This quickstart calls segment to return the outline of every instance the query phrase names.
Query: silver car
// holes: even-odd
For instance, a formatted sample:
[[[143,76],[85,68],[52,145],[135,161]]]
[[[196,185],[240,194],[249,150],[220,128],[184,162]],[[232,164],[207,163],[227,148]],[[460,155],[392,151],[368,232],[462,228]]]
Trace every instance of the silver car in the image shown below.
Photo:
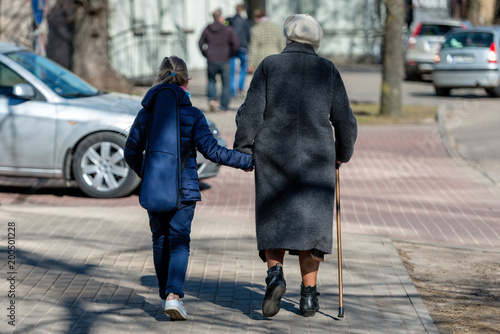
[[[0,175],[6,176],[48,178],[60,178],[66,180],[68,185],[74,180],[83,191],[90,196],[100,198],[109,198],[129,195],[141,181],[134,172],[130,170],[124,160],[123,150],[127,134],[141,106],[139,97],[116,93],[103,93],[86,83],[77,76],[44,57],[39,56],[22,47],[0,42]],[[198,163],[200,179],[217,175],[219,166],[199,156]],[[212,131],[222,146],[226,145],[213,124],[209,121]]]
[[[411,33],[407,41],[405,56],[405,73],[407,79],[420,79],[423,74],[428,74],[432,73],[434,65],[434,56],[439,50],[440,45],[444,40],[444,35],[455,28],[465,28],[467,23],[457,20],[437,20],[435,21],[424,21],[414,23],[410,29]]]
[[[498,48],[500,45],[500,26],[481,27],[455,31],[451,32],[446,38],[436,59],[433,82],[437,96],[448,96],[452,88],[484,88],[488,94],[493,97],[500,97],[500,69],[498,61]]]

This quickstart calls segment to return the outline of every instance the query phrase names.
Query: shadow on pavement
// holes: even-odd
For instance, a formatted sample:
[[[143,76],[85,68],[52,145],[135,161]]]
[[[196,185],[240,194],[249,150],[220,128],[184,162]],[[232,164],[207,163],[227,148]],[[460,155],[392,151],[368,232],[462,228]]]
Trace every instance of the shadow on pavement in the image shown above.
[[[8,186],[0,185],[0,193],[7,193],[25,195],[52,195],[60,197],[65,196],[77,197],[82,198],[90,198],[78,188],[66,187],[37,187],[37,188],[26,186]]]
[[[0,179],[0,194],[10,194],[17,195],[13,203],[14,204],[21,204],[31,195],[50,195],[58,197],[63,197],[67,196],[73,198],[94,199],[83,192],[75,185],[67,187],[61,182],[51,180],[31,181],[20,183],[6,182]],[[212,187],[207,183],[200,181],[199,183],[200,191],[208,190]],[[139,195],[140,191],[140,187],[139,187],[133,191],[131,195],[126,196],[121,198],[127,198],[134,195]],[[100,200],[106,200],[105,198]]]

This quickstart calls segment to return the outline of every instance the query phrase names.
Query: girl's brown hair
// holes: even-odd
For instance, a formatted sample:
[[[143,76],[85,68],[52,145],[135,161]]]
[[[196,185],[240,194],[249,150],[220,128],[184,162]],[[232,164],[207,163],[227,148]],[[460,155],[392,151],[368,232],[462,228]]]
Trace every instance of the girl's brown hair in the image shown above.
[[[183,85],[191,79],[188,73],[187,66],[185,62],[182,59],[175,56],[165,57],[162,62],[158,70],[158,74],[157,79],[154,85],[166,83],[170,83],[175,84],[179,86]]]

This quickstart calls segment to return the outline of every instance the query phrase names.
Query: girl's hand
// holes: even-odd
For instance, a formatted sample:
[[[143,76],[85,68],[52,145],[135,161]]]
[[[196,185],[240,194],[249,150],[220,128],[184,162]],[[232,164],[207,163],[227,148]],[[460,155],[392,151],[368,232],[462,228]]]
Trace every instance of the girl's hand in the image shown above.
[[[248,169],[243,170],[246,172],[252,172],[254,169],[254,167],[252,167]]]

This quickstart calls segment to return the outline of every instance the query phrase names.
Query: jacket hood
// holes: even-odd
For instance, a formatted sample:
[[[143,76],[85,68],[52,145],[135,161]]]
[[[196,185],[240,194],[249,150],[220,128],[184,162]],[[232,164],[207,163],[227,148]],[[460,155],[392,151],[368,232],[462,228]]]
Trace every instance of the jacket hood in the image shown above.
[[[143,107],[147,110],[152,110],[155,102],[156,96],[160,90],[168,88],[173,90],[176,92],[177,100],[177,104],[181,106],[192,106],[191,102],[188,96],[182,88],[177,85],[173,84],[160,84],[155,86],[148,90],[141,103]]]
[[[216,33],[222,30],[225,26],[218,22],[215,22],[211,24],[206,27],[213,32]]]

